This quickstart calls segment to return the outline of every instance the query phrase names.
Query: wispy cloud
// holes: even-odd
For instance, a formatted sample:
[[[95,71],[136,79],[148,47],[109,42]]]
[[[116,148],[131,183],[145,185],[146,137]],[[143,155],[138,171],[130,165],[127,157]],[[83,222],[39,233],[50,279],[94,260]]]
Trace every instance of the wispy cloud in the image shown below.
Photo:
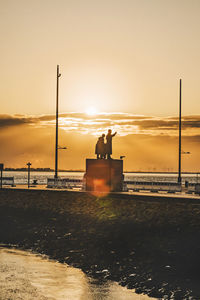
[[[1,116],[0,114],[0,128],[14,126],[18,126],[24,124],[29,124],[37,121],[38,120],[33,120],[33,118],[31,117],[26,118],[26,117],[20,115],[16,116],[15,115],[11,116],[12,115],[6,115],[2,114]]]
[[[84,134],[88,134],[97,135],[108,130],[110,128],[117,131],[119,135],[138,134],[160,135],[164,134],[171,135],[177,135],[178,123],[178,118],[174,117],[160,117],[137,115],[125,113],[102,113],[91,116],[83,113],[68,112],[70,113],[63,113],[59,115],[59,125],[61,129],[71,132],[74,131]],[[0,115],[0,128],[4,128],[23,125],[34,125],[40,127],[50,127],[55,126],[55,116],[53,115],[25,116],[27,115]],[[200,115],[194,115],[192,116],[184,116],[182,124],[183,134],[188,135],[198,135],[197,131],[200,127]]]
[[[113,140],[113,158],[118,158],[122,155],[126,156],[124,164],[126,170],[168,170],[177,170],[178,144],[178,119],[174,117],[167,117],[163,118],[125,114],[99,114],[95,116],[88,116],[84,114],[70,113],[60,114],[59,123],[61,129],[59,132],[59,146],[67,146],[67,151],[60,152],[60,167],[70,169],[85,169],[85,157],[95,158],[94,152],[97,136],[111,128],[119,133]],[[54,167],[55,115],[41,115],[37,116],[15,115],[0,115],[0,156],[5,165],[17,167],[26,166],[27,161],[31,161],[35,167],[46,166]],[[183,150],[190,152],[192,154],[184,156],[183,163],[183,167],[187,170],[199,170],[199,166],[198,162],[200,139],[199,128],[200,116],[185,116],[183,119],[183,138],[182,142]]]

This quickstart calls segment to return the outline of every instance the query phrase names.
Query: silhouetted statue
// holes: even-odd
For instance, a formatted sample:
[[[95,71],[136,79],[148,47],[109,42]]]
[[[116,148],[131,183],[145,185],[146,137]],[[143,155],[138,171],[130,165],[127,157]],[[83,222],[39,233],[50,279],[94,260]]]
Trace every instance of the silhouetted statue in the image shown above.
[[[116,132],[113,134],[111,134],[112,132],[109,128],[108,133],[106,136],[107,143],[106,144],[106,149],[107,159],[111,159],[112,149],[112,138],[118,133]]]
[[[106,144],[104,142],[105,134],[101,134],[103,135],[100,137],[100,157],[101,159],[105,159],[106,157]]]
[[[104,142],[104,140],[105,134],[102,134],[102,136],[98,138],[98,140],[96,144],[95,151],[96,156],[97,154],[97,159],[102,158],[100,159],[105,159],[106,155],[106,146]]]
[[[95,154],[97,155],[97,159],[101,158],[100,157],[100,141],[101,137],[99,137],[95,147]]]

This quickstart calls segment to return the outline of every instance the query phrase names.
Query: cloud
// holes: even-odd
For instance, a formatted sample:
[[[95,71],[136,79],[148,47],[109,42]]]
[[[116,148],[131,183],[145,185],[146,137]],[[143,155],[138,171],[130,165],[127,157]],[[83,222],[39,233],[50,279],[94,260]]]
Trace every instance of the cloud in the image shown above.
[[[67,151],[59,151],[59,166],[63,169],[85,169],[85,157],[94,158],[94,149],[98,135],[110,128],[119,132],[113,140],[113,157],[118,159],[121,155],[125,155],[124,166],[126,170],[177,170],[178,144],[178,119],[173,117],[160,118],[145,116],[138,116],[127,114],[99,114],[95,116],[88,116],[84,114],[76,113],[60,114],[59,122],[60,126],[59,135],[59,146],[67,146]],[[17,167],[26,166],[27,161],[31,161],[35,167],[54,167],[55,135],[55,115],[49,115],[29,116],[23,115],[0,115],[0,154],[1,160],[8,167]],[[186,170],[199,170],[199,148],[200,144],[199,125],[200,116],[183,116],[184,129],[184,133],[182,141],[183,150],[192,153],[183,157],[183,168]]]
[[[178,135],[178,117],[161,117],[137,115],[125,113],[100,113],[92,116],[84,113],[68,112],[70,113],[61,113],[59,116],[59,127],[64,130],[70,132],[75,131],[84,134],[99,135],[102,131],[105,132],[110,128],[118,132],[119,135],[138,134],[160,135],[164,134],[171,135]],[[38,127],[50,128],[55,126],[55,115],[41,115],[37,116],[15,115],[0,115],[0,128],[4,128],[23,125],[27,125],[29,126],[34,125]],[[200,127],[200,115],[195,115],[193,116],[183,116],[182,123],[183,134],[190,135],[197,135],[197,131]]]
[[[15,115],[1,114],[0,117],[0,128],[15,126],[17,126],[25,124],[34,124],[40,121],[39,118],[35,117],[29,116],[28,117],[23,115]]]

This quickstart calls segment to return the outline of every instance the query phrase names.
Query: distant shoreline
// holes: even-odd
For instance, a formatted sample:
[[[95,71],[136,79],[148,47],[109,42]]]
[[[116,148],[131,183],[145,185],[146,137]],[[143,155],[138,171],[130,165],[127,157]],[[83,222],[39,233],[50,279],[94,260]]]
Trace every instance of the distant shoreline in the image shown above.
[[[15,172],[24,171],[28,171],[28,168],[16,168],[18,169],[10,168],[5,168],[4,171],[9,172]],[[56,171],[52,169],[48,169],[44,168],[45,169],[39,168],[40,169],[34,168],[30,168],[30,171],[37,172],[52,172]],[[85,170],[59,170],[59,172],[85,172]]]
[[[155,174],[176,174],[179,172],[171,171],[173,172],[159,171],[127,171],[127,170],[123,172],[126,173],[138,173]],[[33,172],[54,172],[54,170],[49,168],[31,168],[30,171]],[[5,168],[4,171],[9,172],[15,172],[28,171],[28,169],[26,168],[16,168],[18,169],[12,168]],[[79,170],[59,170],[59,172],[73,172],[75,173],[80,172],[84,172],[86,171],[81,169]],[[182,174],[200,174],[200,172],[182,172]]]

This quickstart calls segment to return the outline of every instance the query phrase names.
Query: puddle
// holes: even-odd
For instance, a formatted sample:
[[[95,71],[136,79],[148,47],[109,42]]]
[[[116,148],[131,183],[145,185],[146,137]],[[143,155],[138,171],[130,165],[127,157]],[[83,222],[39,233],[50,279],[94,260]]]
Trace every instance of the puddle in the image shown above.
[[[152,300],[156,298],[151,298],[145,295],[138,295],[133,291],[121,286],[114,282],[109,281],[104,285],[96,285],[78,268],[69,267],[68,265],[59,263],[38,255],[33,254],[29,252],[12,249],[0,248],[0,300],[31,300],[35,299],[40,300]]]

